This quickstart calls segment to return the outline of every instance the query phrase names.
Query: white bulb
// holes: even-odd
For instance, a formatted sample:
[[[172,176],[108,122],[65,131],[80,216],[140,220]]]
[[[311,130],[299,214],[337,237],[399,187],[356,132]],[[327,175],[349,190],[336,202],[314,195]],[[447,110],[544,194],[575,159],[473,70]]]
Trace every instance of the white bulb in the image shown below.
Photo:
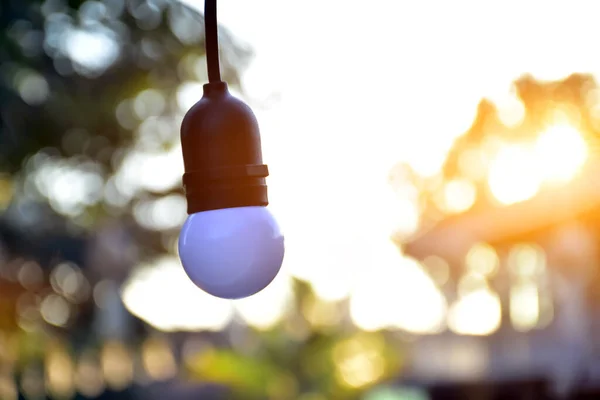
[[[229,299],[237,299],[250,296],[260,291],[270,284],[280,270],[284,255],[284,238],[276,221],[267,208],[258,206],[220,209],[201,212],[189,215],[181,230],[178,247],[183,267],[188,276],[198,287],[214,296]]]

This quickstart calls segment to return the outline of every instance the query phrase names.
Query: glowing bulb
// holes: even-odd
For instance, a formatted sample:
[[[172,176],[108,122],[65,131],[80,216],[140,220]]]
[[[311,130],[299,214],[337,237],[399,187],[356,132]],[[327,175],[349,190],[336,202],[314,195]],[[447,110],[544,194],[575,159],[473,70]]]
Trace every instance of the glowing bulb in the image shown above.
[[[179,240],[179,254],[185,271],[190,279],[200,288],[213,296],[229,299],[237,299],[250,296],[260,291],[270,284],[280,270],[284,255],[284,238],[276,221],[268,209],[260,206],[217,209],[190,214],[182,228]]]

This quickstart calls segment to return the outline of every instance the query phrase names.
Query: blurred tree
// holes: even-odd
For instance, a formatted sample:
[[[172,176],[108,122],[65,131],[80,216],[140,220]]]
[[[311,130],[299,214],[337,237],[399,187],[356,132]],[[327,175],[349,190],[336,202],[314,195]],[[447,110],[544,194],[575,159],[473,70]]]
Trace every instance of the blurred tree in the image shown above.
[[[591,149],[596,149],[600,127],[597,111],[598,86],[593,76],[582,74],[574,74],[561,81],[541,82],[528,75],[523,76],[515,81],[500,103],[484,98],[480,101],[476,116],[470,128],[456,139],[447,156],[441,172],[432,178],[422,179],[415,173],[408,175],[420,189],[422,215],[425,225],[433,224],[442,219],[474,209],[483,209],[497,205],[499,201],[490,190],[490,167],[502,146],[515,145],[535,146],[535,141],[549,128],[566,125],[578,131]],[[560,151],[561,148],[549,150]]]
[[[147,224],[143,227],[130,217],[141,199],[146,201],[136,215],[147,213],[152,202],[171,192],[179,193],[179,178],[170,176],[167,183],[152,181],[152,174],[160,169],[166,151],[177,152],[179,122],[185,110],[181,98],[182,84],[205,81],[203,22],[200,14],[177,1],[165,0],[30,0],[3,0],[0,21],[0,186],[0,209],[7,208],[5,218],[19,228],[34,227],[41,238],[61,228],[77,231],[77,236],[95,229],[108,218],[124,216],[129,228],[136,232],[142,255],[165,251],[165,239]],[[251,52],[225,30],[221,30],[223,77],[235,87],[239,85],[239,72],[249,60]],[[162,167],[178,175],[177,161]],[[198,90],[192,95],[199,99],[202,92]],[[143,168],[153,163],[154,169]]]
[[[0,51],[0,60],[2,64],[0,93],[2,116],[2,141],[0,165],[5,172],[14,173],[21,169],[24,160],[45,147],[55,148],[63,156],[83,155],[108,166],[115,150],[132,144],[135,125],[123,123],[116,108],[121,101],[134,97],[147,88],[159,90],[165,104],[152,98],[147,105],[148,110],[135,109],[138,117],[179,113],[174,97],[180,83],[187,80],[205,80],[201,58],[203,54],[203,21],[198,13],[176,1],[166,0],[106,0],[102,1],[64,0],[34,1],[4,0],[0,17],[3,45]],[[249,51],[237,44],[227,32],[221,31],[224,53],[224,78],[235,85],[239,83],[237,70],[248,61]],[[67,137],[75,129],[74,135]]]

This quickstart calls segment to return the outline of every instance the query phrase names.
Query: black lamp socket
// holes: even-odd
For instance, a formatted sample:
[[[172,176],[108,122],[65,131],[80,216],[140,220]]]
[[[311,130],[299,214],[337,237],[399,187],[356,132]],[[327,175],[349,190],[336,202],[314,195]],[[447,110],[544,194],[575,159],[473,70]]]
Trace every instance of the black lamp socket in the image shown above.
[[[186,114],[181,125],[181,140],[185,171],[183,178],[183,184],[188,206],[188,214],[217,209],[252,206],[268,206],[266,178],[269,174],[267,165],[263,164],[260,133],[257,120],[251,109],[242,101],[231,95],[225,82],[206,83],[203,88],[203,96]]]

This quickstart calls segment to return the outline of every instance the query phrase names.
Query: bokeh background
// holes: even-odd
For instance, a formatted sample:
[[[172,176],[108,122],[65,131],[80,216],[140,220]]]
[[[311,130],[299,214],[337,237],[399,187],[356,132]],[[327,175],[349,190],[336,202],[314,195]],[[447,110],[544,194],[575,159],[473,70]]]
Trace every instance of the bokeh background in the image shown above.
[[[220,0],[219,8],[222,72],[234,92],[252,106],[261,125],[264,157],[270,168],[270,207],[285,231],[287,251],[282,272],[269,288],[248,299],[226,302],[199,291],[185,276],[176,253],[178,231],[186,217],[179,126],[185,112],[200,98],[206,77],[201,0],[1,0],[0,21],[0,399],[228,399],[371,400],[600,398],[600,296],[600,185],[600,102],[599,3],[595,1],[492,1]]]

